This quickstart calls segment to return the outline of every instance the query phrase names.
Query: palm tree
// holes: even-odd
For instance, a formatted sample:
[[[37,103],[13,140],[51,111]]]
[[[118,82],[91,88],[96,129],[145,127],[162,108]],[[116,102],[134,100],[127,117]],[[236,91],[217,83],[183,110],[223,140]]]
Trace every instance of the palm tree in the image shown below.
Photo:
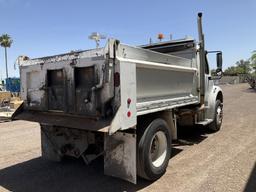
[[[9,35],[7,34],[2,34],[4,35],[0,36],[0,44],[3,48],[4,46],[5,52],[5,56],[6,72],[6,78],[8,78],[8,72],[7,57],[7,48],[10,48],[13,41]]]

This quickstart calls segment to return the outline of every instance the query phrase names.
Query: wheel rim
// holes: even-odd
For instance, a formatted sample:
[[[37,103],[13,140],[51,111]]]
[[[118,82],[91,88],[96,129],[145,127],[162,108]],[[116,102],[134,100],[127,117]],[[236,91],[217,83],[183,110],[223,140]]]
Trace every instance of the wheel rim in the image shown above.
[[[165,133],[163,131],[159,131],[155,133],[151,141],[150,150],[150,158],[151,162],[154,167],[160,167],[163,163],[165,160],[167,153],[167,139]]]
[[[218,106],[217,109],[216,118],[218,126],[219,125],[222,123],[223,115],[222,107],[220,106]]]

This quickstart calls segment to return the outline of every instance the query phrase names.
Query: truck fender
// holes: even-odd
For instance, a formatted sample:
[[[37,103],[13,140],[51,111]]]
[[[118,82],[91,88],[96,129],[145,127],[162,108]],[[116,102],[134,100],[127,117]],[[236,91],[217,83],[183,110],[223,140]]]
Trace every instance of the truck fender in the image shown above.
[[[220,100],[223,105],[223,92],[221,88],[217,86],[213,86],[212,90],[210,91],[208,99],[208,103],[206,113],[206,118],[210,119],[214,119],[214,112],[215,108],[216,100]]]

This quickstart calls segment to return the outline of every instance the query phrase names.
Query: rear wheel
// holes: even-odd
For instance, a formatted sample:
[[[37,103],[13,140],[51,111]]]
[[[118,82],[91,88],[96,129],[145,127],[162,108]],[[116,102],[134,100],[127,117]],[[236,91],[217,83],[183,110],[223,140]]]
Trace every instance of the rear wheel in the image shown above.
[[[223,116],[223,105],[220,100],[216,100],[214,115],[214,119],[212,123],[209,125],[209,129],[214,132],[216,132],[220,130],[222,124]]]
[[[165,121],[161,119],[155,119],[144,129],[141,127],[139,131],[142,133],[137,135],[139,136],[138,143],[138,154],[137,171],[139,176],[148,180],[155,180],[162,176],[165,172],[170,158],[171,152],[171,137],[169,129]]]

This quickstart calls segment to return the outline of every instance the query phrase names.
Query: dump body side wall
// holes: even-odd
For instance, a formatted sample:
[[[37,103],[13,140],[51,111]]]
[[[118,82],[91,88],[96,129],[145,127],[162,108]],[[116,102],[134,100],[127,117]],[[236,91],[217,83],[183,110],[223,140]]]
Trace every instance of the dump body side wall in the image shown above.
[[[199,104],[198,91],[198,66],[194,57],[189,59],[160,53],[152,51],[120,44],[114,41],[110,41],[104,50],[104,54],[97,56],[90,54],[85,57],[81,57],[86,53],[79,53],[77,57],[72,57],[64,56],[55,58],[39,59],[34,61],[30,61],[21,66],[21,79],[22,83],[21,93],[24,100],[24,106],[27,111],[33,110],[50,113],[55,112],[65,115],[78,115],[85,118],[92,117],[97,119],[106,118],[101,112],[111,109],[107,114],[113,111],[112,120],[109,129],[109,133],[112,134],[118,130],[124,130],[136,126],[137,115],[142,115],[193,104]],[[114,73],[119,71],[120,85],[119,89],[114,88]],[[75,70],[86,67],[86,70],[77,71]],[[96,79],[87,78],[87,76],[92,76]],[[63,82],[58,80],[59,76],[62,78]],[[56,103],[55,107],[52,103]]]

